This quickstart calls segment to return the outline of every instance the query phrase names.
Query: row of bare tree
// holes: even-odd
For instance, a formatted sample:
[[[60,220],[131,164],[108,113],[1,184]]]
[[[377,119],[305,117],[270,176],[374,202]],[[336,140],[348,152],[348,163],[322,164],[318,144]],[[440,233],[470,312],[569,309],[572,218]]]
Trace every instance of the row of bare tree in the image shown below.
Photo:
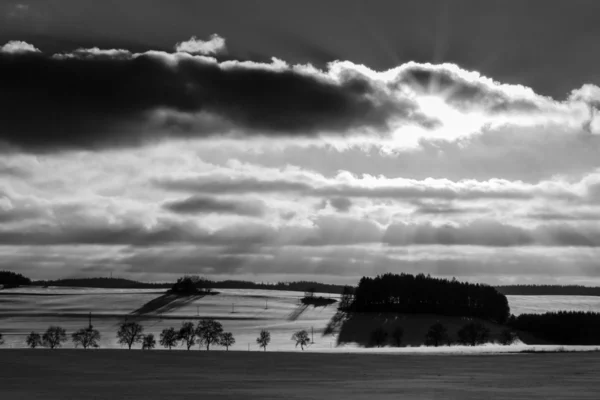
[[[221,323],[214,319],[206,318],[200,320],[197,325],[190,321],[183,322],[178,330],[173,327],[163,329],[159,338],[159,344],[165,348],[171,349],[180,345],[184,346],[189,350],[195,345],[206,346],[206,351],[210,350],[211,345],[219,345],[225,347],[227,351],[236,342],[232,332],[225,332]],[[144,327],[139,323],[132,321],[124,321],[119,326],[117,334],[118,343],[131,349],[135,344],[141,343],[143,350],[150,350],[155,348],[157,343],[153,334],[144,334]],[[41,335],[36,332],[31,332],[26,338],[26,343],[29,348],[46,347],[53,349],[60,347],[68,340],[66,330],[59,326],[51,326]],[[98,348],[101,336],[99,331],[90,326],[78,330],[70,335],[75,347],[92,348]],[[292,338],[302,349],[310,343],[309,333],[305,330],[301,330],[293,334]],[[265,352],[271,340],[270,332],[263,329],[255,341]],[[0,332],[0,344],[3,344],[3,338]]]
[[[482,322],[474,320],[467,323],[457,331],[458,344],[473,346],[484,344],[490,340],[490,330]],[[452,345],[448,330],[445,325],[438,321],[429,328],[425,336],[425,344],[428,346],[433,346],[437,347],[444,344]],[[371,333],[371,343],[380,348],[386,341],[388,337],[388,333],[383,327],[379,327]],[[509,345],[515,342],[517,338],[516,334],[508,328],[500,333],[500,343],[503,345]],[[400,347],[403,339],[404,331],[402,327],[396,327],[392,333],[392,338],[395,345]]]

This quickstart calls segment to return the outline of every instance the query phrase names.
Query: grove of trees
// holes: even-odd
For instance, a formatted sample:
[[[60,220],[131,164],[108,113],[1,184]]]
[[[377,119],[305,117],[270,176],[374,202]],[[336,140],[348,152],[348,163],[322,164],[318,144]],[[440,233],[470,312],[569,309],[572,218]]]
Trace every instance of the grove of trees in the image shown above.
[[[409,313],[422,313],[479,318],[496,322],[502,324],[508,319],[510,312],[506,296],[500,293],[493,286],[460,282],[455,279],[451,280],[435,278],[421,274],[415,276],[408,274],[392,274],[388,273],[374,278],[363,277],[356,288],[350,305],[346,310],[354,312],[386,312]],[[344,298],[341,302],[348,302]]]
[[[561,311],[559,312],[550,312],[542,314],[522,314],[516,317],[512,316],[508,322],[509,327],[514,329],[528,332],[540,338],[550,341],[555,344],[572,345],[600,345],[600,313],[591,312]]]
[[[9,271],[0,271],[0,287],[8,288],[12,288],[22,286],[30,285],[31,283],[30,279],[20,274]]]

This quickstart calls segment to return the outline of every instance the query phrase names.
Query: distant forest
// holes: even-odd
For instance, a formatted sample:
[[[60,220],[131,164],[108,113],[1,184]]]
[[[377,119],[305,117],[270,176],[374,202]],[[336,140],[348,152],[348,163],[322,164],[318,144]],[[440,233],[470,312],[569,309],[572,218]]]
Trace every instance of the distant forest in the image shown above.
[[[475,317],[500,323],[504,323],[511,314],[506,296],[491,286],[444,279],[434,278],[420,274],[416,276],[408,274],[397,275],[388,273],[374,278],[363,277],[354,291],[354,297],[347,311],[360,312],[385,312],[438,314],[452,316]]]
[[[27,278],[20,274],[9,271],[0,271],[0,286],[6,288],[11,288],[20,286],[25,285],[31,285],[31,279]]]
[[[500,292],[506,295],[554,295],[577,296],[600,296],[600,287],[591,287],[576,285],[567,285],[563,286],[559,285],[510,285],[506,286],[497,286],[496,289]]]
[[[590,312],[579,312],[562,311],[558,312],[550,312],[543,314],[522,314],[516,317],[512,315],[507,324],[515,329],[529,332],[538,337],[549,341],[556,344],[571,345],[600,345],[600,313]]]
[[[197,287],[200,289],[206,288],[235,289],[261,289],[305,292],[310,291],[325,293],[340,294],[345,286],[306,281],[269,283],[260,283],[235,280],[215,281],[203,279],[198,282]],[[78,287],[106,288],[159,289],[170,289],[174,283],[147,283],[119,278],[73,278],[75,279],[43,280],[33,282],[34,285],[43,286]]]
[[[19,274],[7,271],[0,271],[0,283],[6,287],[17,285],[62,286],[104,288],[134,288],[139,289],[143,288],[154,289],[171,288],[173,282],[161,283],[150,283],[118,278],[78,278],[51,280],[43,280],[33,281]],[[311,281],[280,282],[274,283],[261,283],[237,280],[227,280],[221,281],[205,280],[211,288],[236,289],[260,289],[294,291],[306,292],[313,288],[316,292],[338,294],[343,293],[344,285],[322,283]],[[554,295],[577,296],[600,296],[600,287],[592,287],[576,285],[506,285],[494,287],[498,292],[505,295]]]

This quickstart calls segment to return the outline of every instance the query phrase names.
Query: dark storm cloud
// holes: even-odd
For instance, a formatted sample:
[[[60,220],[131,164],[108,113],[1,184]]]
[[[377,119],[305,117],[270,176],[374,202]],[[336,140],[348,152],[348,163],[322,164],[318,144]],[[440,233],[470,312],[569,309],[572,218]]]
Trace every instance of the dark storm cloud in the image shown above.
[[[166,203],[162,207],[174,213],[183,214],[206,214],[210,213],[229,214],[258,217],[264,215],[265,211],[265,206],[262,201],[250,200],[243,200],[245,201],[226,199],[221,199],[199,196],[193,196],[185,199]]]
[[[39,52],[0,53],[0,142],[32,151],[67,148],[90,148],[131,144],[168,135],[191,137],[202,137],[242,127],[245,134],[313,135],[323,130],[344,134],[347,129],[366,126],[385,127],[391,115],[413,118],[414,106],[408,101],[403,104],[388,99],[364,77],[348,76],[338,83],[307,73],[302,73],[286,68],[275,70],[266,65],[231,62],[225,66],[212,59],[152,52],[133,55],[125,50],[108,50],[90,49],[62,55],[49,56]],[[156,109],[172,111],[157,126],[147,125]]]

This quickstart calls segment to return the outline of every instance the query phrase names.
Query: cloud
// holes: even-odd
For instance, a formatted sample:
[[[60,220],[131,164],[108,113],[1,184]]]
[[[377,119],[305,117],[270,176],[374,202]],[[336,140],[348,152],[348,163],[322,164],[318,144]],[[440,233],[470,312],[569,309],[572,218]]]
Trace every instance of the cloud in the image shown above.
[[[329,204],[335,209],[339,212],[348,212],[350,209],[352,205],[352,201],[350,199],[343,197],[336,197],[329,200]]]
[[[174,213],[183,214],[205,214],[209,213],[226,214],[233,214],[243,216],[259,217],[264,215],[265,211],[265,207],[264,202],[256,200],[244,200],[220,199],[208,197],[197,196],[193,196],[182,200],[167,202],[162,207]]]
[[[17,54],[36,53],[40,53],[40,50],[34,46],[28,43],[21,41],[10,41],[3,45],[0,49],[0,53],[5,54],[13,54],[13,55]]]
[[[384,128],[391,119],[401,119],[418,124],[429,124],[428,120],[417,112],[416,107],[410,99],[391,98],[385,89],[358,75],[343,74],[336,76],[330,72],[290,66],[276,59],[270,64],[235,61],[220,62],[213,58],[182,53],[171,54],[152,51],[133,55],[124,49],[103,50],[92,48],[50,56],[37,52],[0,54],[0,116],[4,126],[0,139],[11,146],[34,152],[76,148],[89,149],[141,144],[148,141],[173,137],[205,138],[212,135],[260,136],[264,135],[313,137],[325,131],[344,136],[349,129]],[[25,48],[12,42],[5,46],[9,50]],[[47,93],[61,93],[48,98]]]
[[[344,138],[350,143],[397,147],[416,145],[420,139],[439,138],[452,141],[477,134],[486,127],[511,126],[540,126],[551,122],[595,131],[588,106],[581,101],[593,97],[596,86],[587,84],[564,101],[541,96],[528,87],[499,83],[474,71],[467,71],[453,64],[432,65],[409,62],[386,71],[376,71],[348,61],[333,61],[322,70],[310,65],[290,65],[274,57],[270,63],[231,59],[223,60],[212,57],[224,44],[223,38],[214,34],[208,42],[196,39],[179,43],[175,53],[156,51],[133,53],[125,49],[101,49],[96,47],[49,55],[24,42],[8,42],[0,54],[0,116],[5,126],[0,136],[6,147],[38,152],[72,149],[91,149],[139,145],[175,137],[203,139],[209,137],[244,138],[275,137],[301,139]],[[47,92],[62,94],[48,98]]]
[[[217,34],[212,34],[209,40],[204,41],[199,39],[194,36],[187,41],[177,43],[174,49],[178,52],[186,52],[192,54],[213,55],[225,52],[226,48],[225,39]]]
[[[523,182],[500,179],[493,179],[482,181],[468,179],[457,181],[430,178],[422,180],[399,178],[374,177],[366,174],[361,177],[357,177],[347,172],[340,172],[333,178],[328,178],[316,173],[275,173],[268,169],[256,169],[255,174],[274,175],[270,177],[260,178],[243,173],[227,172],[226,176],[217,171],[192,177],[173,178],[169,177],[153,179],[152,183],[157,187],[171,191],[179,191],[196,193],[231,194],[254,193],[288,194],[319,197],[360,198],[402,200],[406,201],[418,199],[462,200],[496,199],[513,200],[527,200],[539,197],[560,200],[574,200],[588,198],[588,191],[594,188],[594,180],[590,178],[574,184],[557,181],[543,181],[536,184],[528,184]]]

